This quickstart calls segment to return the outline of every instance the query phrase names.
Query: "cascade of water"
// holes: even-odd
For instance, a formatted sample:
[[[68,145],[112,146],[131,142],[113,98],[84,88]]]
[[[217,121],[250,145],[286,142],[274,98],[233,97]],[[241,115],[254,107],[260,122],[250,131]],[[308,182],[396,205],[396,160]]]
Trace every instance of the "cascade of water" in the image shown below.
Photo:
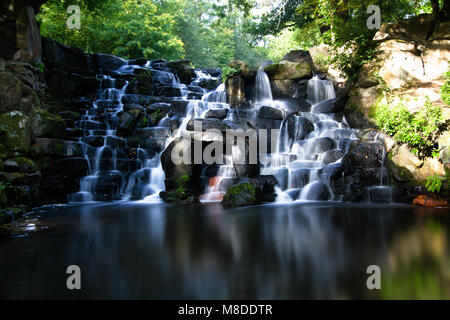
[[[318,76],[314,76],[311,80],[308,81],[307,92],[308,100],[314,105],[320,102],[330,99],[335,98],[335,93],[333,85],[331,81],[327,80],[321,80]]]
[[[258,70],[257,72],[256,81],[255,88],[256,86],[256,92],[255,97],[257,105],[258,104],[267,103],[272,104],[273,100],[273,99],[270,82],[268,77],[266,73],[262,70]]]

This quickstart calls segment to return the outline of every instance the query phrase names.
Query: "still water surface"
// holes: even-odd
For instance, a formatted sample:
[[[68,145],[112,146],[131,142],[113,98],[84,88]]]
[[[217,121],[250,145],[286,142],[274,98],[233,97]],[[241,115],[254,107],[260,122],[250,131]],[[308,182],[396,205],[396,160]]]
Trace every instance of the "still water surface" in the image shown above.
[[[229,210],[224,210],[220,204],[210,204],[194,207],[159,204],[126,203],[74,206],[51,206],[35,210],[39,218],[38,225],[47,229],[29,233],[25,238],[0,238],[0,298],[17,299],[242,299],[329,299],[450,298],[450,215],[444,209],[430,209],[407,206],[376,206],[372,204],[348,205],[327,203],[277,204]],[[70,265],[80,265],[82,289],[70,291],[66,289],[66,268]],[[382,286],[381,290],[369,291],[366,286],[367,275],[366,270],[369,265],[380,265]]]

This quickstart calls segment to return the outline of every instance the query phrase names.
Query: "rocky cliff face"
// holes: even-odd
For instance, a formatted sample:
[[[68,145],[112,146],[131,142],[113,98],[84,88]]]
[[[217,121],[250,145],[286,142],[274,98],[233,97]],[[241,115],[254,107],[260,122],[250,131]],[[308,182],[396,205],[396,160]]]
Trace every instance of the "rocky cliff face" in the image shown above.
[[[393,106],[401,102],[412,112],[418,112],[424,107],[427,97],[434,105],[438,105],[442,108],[445,119],[450,119],[450,108],[441,99],[440,89],[444,82],[444,75],[448,68],[450,59],[450,21],[437,21],[429,15],[420,15],[410,19],[394,24],[384,24],[374,38],[377,43],[375,59],[362,67],[358,73],[358,82],[349,86],[349,99],[345,106],[344,113],[349,124],[353,127],[363,129],[376,129],[374,115],[378,106],[385,104]],[[420,159],[409,150],[407,146],[398,144],[393,140],[389,140],[387,160],[392,173],[394,184],[417,185],[423,185],[428,176],[435,175],[444,176],[450,169],[448,131],[441,136],[439,141],[440,159]],[[315,62],[319,62],[330,54],[326,45],[310,50]],[[329,75],[336,83],[346,83],[345,79],[340,78],[336,71],[330,68]]]

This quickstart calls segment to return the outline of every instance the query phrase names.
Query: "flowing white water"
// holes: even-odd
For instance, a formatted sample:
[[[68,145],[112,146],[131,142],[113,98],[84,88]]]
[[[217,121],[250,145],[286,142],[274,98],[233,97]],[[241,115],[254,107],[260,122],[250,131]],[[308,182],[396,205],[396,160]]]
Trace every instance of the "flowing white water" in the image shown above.
[[[333,85],[331,81],[327,80],[321,80],[318,76],[314,76],[311,80],[308,81],[307,91],[307,95],[308,99],[313,105],[326,100],[331,99],[336,97]]]
[[[255,98],[257,104],[262,104],[267,103],[270,105],[272,104],[273,100],[272,92],[270,82],[268,76],[264,71],[258,69],[256,77],[256,82],[255,86],[256,90]]]

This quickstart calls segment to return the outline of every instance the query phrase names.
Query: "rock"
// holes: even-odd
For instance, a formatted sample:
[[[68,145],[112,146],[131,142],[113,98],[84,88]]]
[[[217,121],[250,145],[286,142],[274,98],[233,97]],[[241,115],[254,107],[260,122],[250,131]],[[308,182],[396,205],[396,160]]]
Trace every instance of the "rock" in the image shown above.
[[[214,68],[209,68],[201,70],[205,73],[208,74],[212,77],[220,78],[222,74],[222,69]]]
[[[0,72],[6,71],[5,70],[5,65],[6,67],[5,63],[5,60],[2,58],[0,58]]]
[[[98,70],[105,70],[116,71],[122,67],[127,65],[127,61],[124,60],[115,56],[107,54],[94,54],[93,56],[94,62]]]
[[[257,203],[257,192],[256,187],[249,182],[243,182],[229,187],[223,199],[222,203],[225,208],[232,208],[236,207],[253,205]]]
[[[412,18],[400,21],[394,24],[390,23],[382,25],[380,29],[374,37],[374,40],[384,40],[393,39],[421,41],[427,40],[433,29],[434,22],[434,18],[429,14],[419,14],[421,15],[413,16]]]
[[[319,176],[325,180],[326,181],[333,181],[338,179],[341,178],[345,170],[344,165],[341,163],[332,163],[334,164],[329,164],[319,170]]]
[[[188,122],[187,126],[187,130],[189,131],[193,131],[197,128],[194,126],[198,126],[199,130],[200,128],[202,132],[213,129],[219,130],[220,132],[225,133],[227,129],[230,129],[230,126],[218,119],[210,118],[206,118],[208,119],[192,119]]]
[[[19,49],[14,55],[13,60],[16,61],[28,62],[29,63],[33,61],[33,57],[28,50],[24,49]]]
[[[36,154],[41,155],[50,155],[60,157],[65,157],[84,156],[83,151],[80,143],[71,141],[67,141],[58,139],[42,138],[36,138],[36,142],[34,147]]]
[[[25,6],[18,6],[16,9],[17,15],[16,26],[17,26],[16,33],[16,47],[27,51],[26,58],[29,61],[41,62],[42,54],[41,36],[39,27],[37,23],[34,10],[30,4]],[[22,55],[21,53],[20,58],[25,58],[23,53]]]
[[[443,164],[446,165],[450,164],[450,131],[445,131],[439,138],[438,143],[439,141],[440,158]]]
[[[7,149],[20,152],[29,152],[31,149],[31,142],[33,139],[31,127],[31,122],[29,117],[22,112],[18,111],[11,111],[0,116],[0,141]]]
[[[39,185],[41,177],[41,173],[40,172],[36,172],[31,174],[19,172],[2,172],[4,173],[0,173],[0,179],[1,181],[5,181],[13,185],[18,186],[24,186],[22,185],[31,186],[35,186],[35,187]]]
[[[379,84],[379,81],[376,79],[365,74],[363,74],[358,77],[358,81],[356,84],[357,87],[364,88],[368,88],[376,86]]]
[[[205,118],[215,118],[220,119],[222,120],[226,118],[228,114],[228,109],[224,108],[220,109],[211,109],[206,113]]]
[[[314,126],[312,122],[305,118],[297,115],[295,114],[291,114],[293,115],[288,116],[287,121],[289,138],[293,140],[294,141],[299,141],[305,139],[307,135],[314,131]]]
[[[450,40],[450,31],[449,33],[450,27],[450,21],[439,21],[437,25],[434,28],[434,29],[433,33],[429,39],[430,40]]]
[[[239,70],[239,72],[244,78],[248,78],[250,76],[251,70],[249,66],[243,61],[239,60],[234,60],[228,63],[228,67],[233,68]]]
[[[335,107],[336,98],[332,98],[321,102],[312,107],[312,112],[315,113],[334,113],[338,112]]]
[[[330,200],[331,196],[331,192],[329,188],[326,184],[322,182],[317,181],[309,184],[301,191],[300,198],[304,200],[321,201],[326,201]]]
[[[310,51],[294,50],[293,50],[286,54],[285,54],[282,60],[282,61],[297,62],[307,62],[311,64],[312,65],[313,63],[312,58],[309,52]]]
[[[226,83],[226,88],[227,100],[229,103],[231,108],[238,109],[245,101],[245,82],[243,76],[239,73],[227,78]]]
[[[274,186],[278,183],[274,176],[259,176],[258,178],[254,179],[245,178],[228,188],[224,197],[222,203],[225,208],[231,208],[259,204],[265,202],[273,202],[275,199],[275,195]]]
[[[50,174],[53,173],[53,174],[57,173],[71,179],[77,178],[81,178],[87,175],[89,169],[89,165],[87,161],[84,157],[73,157],[69,158],[60,159],[56,160],[53,165],[49,168]]]
[[[275,99],[282,98],[286,98],[303,97],[305,93],[304,91],[301,95],[299,92],[299,85],[293,80],[273,80],[270,82],[273,96]]]
[[[190,62],[189,60],[180,60],[176,61],[172,61],[168,63],[169,67],[173,68],[177,70],[177,75],[180,80],[180,82],[184,84],[189,85],[196,76],[194,69],[191,67]]]
[[[45,110],[38,108],[34,108],[32,115],[32,129],[36,137],[55,138],[59,138],[64,136],[65,130],[65,123],[60,116],[52,114]]]
[[[32,173],[36,171],[36,167],[35,163],[31,160],[27,158],[17,158],[9,159],[4,162],[3,170],[7,172],[17,172]]]
[[[336,150],[329,150],[324,153],[320,156],[319,161],[321,161],[326,165],[330,164],[335,162],[343,157],[344,153],[342,150],[334,149]]]
[[[446,207],[448,206],[448,202],[444,199],[438,199],[430,197],[428,197],[424,195],[421,195],[414,199],[413,204],[422,206],[435,208],[436,207]]]
[[[359,88],[354,90],[350,93],[350,97],[345,105],[344,113],[347,120],[350,126],[354,128],[366,128],[375,125],[375,121],[371,116],[373,115],[373,111],[377,105],[383,103],[385,99],[385,94],[381,88],[377,86],[365,89]]]
[[[312,76],[312,69],[310,64],[306,61],[298,62],[280,61],[279,63],[270,65],[265,67],[264,70],[268,75],[271,80],[293,80],[298,79],[307,78]]]
[[[328,151],[337,147],[336,142],[332,139],[328,137],[320,137],[306,142],[309,143],[307,150],[311,150],[312,153],[322,153]]]
[[[342,162],[347,168],[351,168],[354,170],[358,169],[371,168],[380,168],[381,166],[383,155],[383,146],[380,142],[376,142],[352,141],[350,145],[349,149],[347,153],[343,158]]]
[[[120,189],[122,184],[122,177],[120,172],[111,171],[109,172],[102,172],[98,177],[95,186],[95,192],[94,199],[97,201],[110,201],[117,200],[121,199],[120,193]]]
[[[17,75],[7,71],[5,72],[0,72],[0,112],[6,112],[14,110],[29,112],[34,105],[39,105],[40,103],[38,98],[36,92],[34,92],[32,87],[28,86],[15,76]]]
[[[259,108],[257,117],[261,118],[279,120],[283,120],[284,118],[283,113],[281,110],[271,107],[265,106],[263,106]]]
[[[153,88],[153,79],[152,72],[150,71],[146,71],[141,73],[133,80],[129,86],[130,89],[131,87],[131,92],[137,94],[148,94],[146,95],[152,94]]]
[[[194,163],[193,152],[194,149],[193,144],[193,140],[179,138],[172,141],[164,151],[161,156],[161,161],[162,167],[166,175],[166,180],[175,177],[180,177],[184,175],[193,176],[193,172],[194,168],[193,163]],[[184,158],[187,161],[183,161]]]

